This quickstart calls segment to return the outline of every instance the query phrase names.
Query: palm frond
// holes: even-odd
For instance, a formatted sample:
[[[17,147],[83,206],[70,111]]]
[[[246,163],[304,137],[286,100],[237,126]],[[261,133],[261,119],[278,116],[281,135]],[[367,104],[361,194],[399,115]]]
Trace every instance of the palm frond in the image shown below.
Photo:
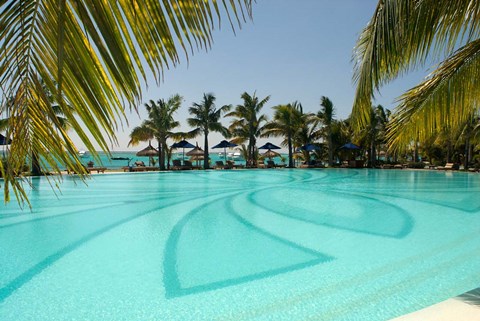
[[[422,0],[381,0],[378,4],[375,12],[370,22],[360,35],[353,57],[355,66],[354,81],[358,84],[352,114],[352,119],[356,126],[360,127],[368,123],[371,100],[375,93],[380,87],[408,70],[423,65],[429,55],[436,57],[443,55],[449,56],[458,43],[467,42],[477,38],[480,32],[479,19],[480,3],[474,0]]]
[[[480,288],[479,288],[472,290],[461,295],[458,298],[463,301],[469,304],[474,305],[478,307],[480,307]]]
[[[444,127],[455,128],[465,123],[480,106],[480,40],[470,42],[459,50],[438,67],[429,78],[400,97],[400,103],[392,117],[388,132],[389,145],[396,149],[414,139],[425,140],[432,135],[441,131]]]
[[[230,1],[226,0],[185,1],[169,0],[120,1],[86,0],[74,1],[68,0],[25,0],[21,1],[1,1],[0,6],[0,84],[4,97],[11,98],[14,103],[5,107],[4,112],[9,119],[8,130],[14,140],[7,161],[11,170],[6,171],[4,188],[5,200],[9,200],[9,184],[13,185],[14,191],[19,199],[27,199],[15,174],[18,166],[22,165],[31,153],[47,157],[51,154],[61,165],[81,170],[81,162],[76,156],[76,148],[59,121],[55,121],[52,102],[44,92],[51,92],[58,106],[86,147],[96,156],[94,142],[104,151],[108,151],[110,143],[115,141],[115,132],[120,120],[126,121],[125,108],[136,108],[141,98],[141,83],[151,71],[159,81],[164,69],[178,64],[182,51],[187,58],[194,49],[209,48],[212,38],[212,30],[222,15],[226,15],[231,24],[245,20],[245,13],[251,16],[251,0]],[[52,160],[49,164],[58,173],[61,168]]]

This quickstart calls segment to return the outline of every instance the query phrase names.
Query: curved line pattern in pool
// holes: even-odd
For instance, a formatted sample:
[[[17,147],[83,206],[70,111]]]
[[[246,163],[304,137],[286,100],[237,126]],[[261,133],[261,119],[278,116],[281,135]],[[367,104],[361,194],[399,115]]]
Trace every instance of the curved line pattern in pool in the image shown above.
[[[58,199],[44,179],[33,179],[35,189],[29,192],[34,211],[21,211],[14,202],[0,209],[0,257],[4,258],[0,265],[0,320],[253,320],[385,320],[478,287],[480,262],[477,254],[480,250],[480,180],[477,174],[415,171],[335,170],[283,170],[203,171],[155,173],[95,176],[86,186],[72,178],[65,179]]]

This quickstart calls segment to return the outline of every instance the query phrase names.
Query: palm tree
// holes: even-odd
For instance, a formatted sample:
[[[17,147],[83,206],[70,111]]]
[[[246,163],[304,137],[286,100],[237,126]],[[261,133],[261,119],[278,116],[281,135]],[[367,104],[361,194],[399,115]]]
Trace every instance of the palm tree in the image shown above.
[[[208,49],[212,44],[212,29],[219,24],[221,17],[226,17],[232,28],[251,16],[252,0],[229,1],[225,0],[183,1],[180,6],[177,0],[144,0],[141,6],[135,6],[133,1],[105,1],[101,0],[79,1],[0,1],[0,44],[2,55],[2,65],[0,69],[0,86],[3,97],[14,97],[14,102],[4,113],[12,118],[8,125],[8,131],[15,139],[10,148],[8,164],[24,163],[29,156],[30,135],[38,138],[38,157],[52,157],[61,164],[54,167],[59,173],[61,167],[69,166],[81,171],[81,160],[75,157],[77,151],[69,133],[61,127],[60,123],[52,120],[55,113],[38,79],[48,79],[46,86],[55,97],[61,111],[71,123],[72,131],[78,135],[84,146],[95,154],[96,144],[101,149],[108,152],[110,143],[116,141],[115,131],[126,118],[126,109],[136,109],[148,74],[152,73],[158,81],[162,78],[163,69],[179,64],[181,54],[188,57],[195,49]],[[9,200],[10,184],[19,199],[27,200],[20,181],[8,172],[3,183],[5,200]]]
[[[218,109],[216,109],[215,104],[216,97],[212,93],[204,94],[203,99],[201,103],[194,103],[189,109],[189,113],[194,117],[186,119],[190,126],[196,128],[189,134],[193,137],[203,133],[204,137],[204,169],[209,169],[209,155],[208,134],[212,131],[221,133],[224,137],[228,137],[229,133],[228,129],[222,125],[220,121],[221,117],[224,113],[228,112],[231,107],[230,105],[225,105]]]
[[[321,138],[323,130],[322,130],[320,121],[316,115],[309,113],[301,116],[304,120],[298,129],[293,138],[293,147],[300,147],[314,142]],[[302,157],[305,162],[309,162],[310,158],[310,152],[302,149]]]
[[[303,113],[303,109],[300,103],[295,102],[287,105],[280,105],[273,107],[274,111],[273,120],[265,125],[264,137],[275,136],[283,136],[285,139],[282,144],[287,146],[289,157],[289,167],[294,168],[293,159],[293,138],[302,126],[305,120],[305,114]]]
[[[383,142],[385,137],[385,130],[388,120],[389,111],[384,109],[382,105],[375,106],[371,106],[371,113],[369,119],[369,124],[364,128],[363,135],[363,140],[364,144],[369,146],[368,150],[369,158],[368,163],[369,167],[374,167],[377,160],[377,146]]]
[[[149,104],[145,104],[148,114],[148,119],[143,121],[141,125],[134,128],[131,133],[128,145],[136,145],[141,141],[156,139],[158,143],[159,155],[159,162],[160,170],[165,170],[165,156],[168,148],[167,139],[172,138],[178,138],[181,133],[173,132],[173,130],[181,124],[173,118],[174,113],[180,108],[183,98],[177,94],[172,96],[166,101],[163,99],[159,99],[156,103],[151,99]]]
[[[261,100],[254,93],[251,97],[246,91],[241,96],[244,104],[236,106],[235,110],[225,115],[227,117],[235,117],[229,128],[230,131],[234,137],[232,141],[237,144],[241,144],[248,140],[247,159],[246,157],[247,165],[255,167],[256,165],[255,151],[257,138],[261,136],[263,131],[263,123],[267,122],[266,114],[259,115],[260,111],[270,98],[270,95]]]
[[[464,145],[464,168],[467,169],[472,160],[473,149],[473,145],[472,143],[477,135],[479,134],[480,128],[480,119],[478,115],[472,115],[470,119],[464,124],[460,130],[462,134],[459,136],[463,139]]]
[[[37,176],[44,175],[41,164],[40,154],[43,154],[41,150],[42,147],[38,138],[34,133],[28,137],[30,141],[28,146],[29,150],[31,166],[31,176]],[[41,85],[47,96],[48,102],[51,104],[52,114],[48,115],[49,121],[57,123],[63,130],[68,131],[70,127],[70,123],[60,107],[54,102],[55,97],[45,87],[45,82],[41,79]],[[0,120],[0,131],[9,131],[9,124],[16,121],[11,117],[7,117]],[[56,168],[57,164],[55,160],[47,154],[44,158],[46,162],[46,167]],[[8,105],[14,104],[14,100],[11,97],[5,101],[6,106],[2,106],[1,110],[8,110]],[[10,166],[15,173],[21,172],[18,166]],[[16,163],[19,165],[23,167],[23,163]],[[1,170],[1,164],[0,166],[0,172]]]
[[[480,27],[478,15],[478,0],[380,0],[371,20],[361,34],[358,41],[353,59],[356,65],[354,79],[357,83],[357,91],[352,111],[357,129],[368,123],[369,110],[374,92],[381,86],[414,67],[423,66],[430,57],[436,65],[435,58],[441,56],[446,57],[424,81],[401,96],[399,105],[393,114],[388,136],[389,144],[394,148],[405,146],[413,139],[424,141],[434,133],[442,130],[442,123],[456,127],[465,121],[480,105],[480,79],[477,74],[480,60],[478,53],[480,46],[479,37]]]
[[[334,120],[334,108],[333,104],[329,98],[323,95],[320,102],[321,110],[317,114],[318,120],[319,118],[324,126],[324,137],[326,137],[328,148],[328,161],[329,167],[333,166],[333,155],[334,149],[333,151],[332,130],[332,123]]]

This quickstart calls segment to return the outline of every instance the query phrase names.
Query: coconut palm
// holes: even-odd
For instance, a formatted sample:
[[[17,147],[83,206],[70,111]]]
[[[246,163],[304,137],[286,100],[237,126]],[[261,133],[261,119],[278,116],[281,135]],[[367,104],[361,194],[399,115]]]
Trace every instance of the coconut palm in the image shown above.
[[[324,136],[328,146],[328,163],[330,167],[333,166],[333,155],[334,149],[333,151],[332,130],[332,122],[334,121],[334,117],[335,113],[333,104],[329,98],[323,95],[320,102],[321,110],[317,114],[318,119],[321,121],[324,127]]]
[[[33,134],[28,137],[30,141],[28,145],[31,165],[31,176],[39,176],[43,174],[40,155],[42,146],[36,135]],[[42,87],[44,91],[51,106],[53,114],[49,116],[51,122],[56,122],[64,130],[68,130],[70,127],[70,123],[60,107],[54,101],[55,97],[45,87],[45,83],[41,80]],[[0,131],[9,131],[9,124],[16,121],[11,117],[0,119]],[[55,160],[47,154],[48,155],[44,155],[44,167],[56,168],[57,164]],[[17,163],[17,167],[10,164],[10,170],[16,173],[21,172],[18,166],[23,167],[23,163]],[[6,105],[10,104],[10,105],[14,104],[14,100],[11,98],[6,99]],[[0,110],[8,110],[8,106],[3,106]]]
[[[317,116],[311,113],[300,116],[305,120],[298,129],[293,138],[293,143],[294,147],[300,147],[314,142],[321,138],[323,133],[323,128],[321,128],[321,123]],[[301,150],[302,155],[302,159],[306,162],[310,162],[310,151]]]
[[[295,135],[302,127],[305,121],[305,114],[303,113],[303,109],[300,103],[295,102],[287,105],[280,105],[273,107],[274,111],[273,120],[265,125],[264,137],[275,136],[281,136],[286,139],[281,143],[287,146],[289,157],[289,167],[294,168],[293,159],[293,139]]]
[[[400,148],[415,139],[422,141],[441,129],[443,124],[448,124],[454,127],[464,122],[480,105],[480,79],[479,75],[480,58],[478,54],[480,47],[480,27],[478,15],[478,0],[380,0],[372,18],[359,37],[354,55],[355,67],[355,79],[357,87],[353,110],[355,124],[360,127],[368,123],[369,110],[374,92],[381,86],[407,71],[418,66],[424,66],[427,61],[436,63],[441,54],[446,57],[423,82],[400,96],[399,105],[393,114],[389,132],[389,143],[394,148]]]
[[[148,114],[148,119],[143,121],[141,125],[134,128],[131,133],[128,145],[136,145],[141,141],[156,139],[158,143],[159,157],[159,165],[161,170],[165,170],[165,156],[168,148],[167,139],[172,138],[178,138],[182,134],[180,133],[172,131],[181,124],[174,119],[174,113],[180,108],[183,98],[177,94],[170,97],[168,100],[160,99],[156,102],[150,100],[149,104],[145,104]]]
[[[203,99],[200,103],[194,103],[189,109],[189,113],[194,116],[187,119],[189,126],[196,128],[188,134],[191,138],[203,134],[204,136],[204,169],[209,169],[209,153],[208,134],[213,131],[221,133],[224,137],[229,137],[229,130],[221,124],[220,120],[223,114],[229,111],[231,107],[230,105],[225,105],[218,109],[215,106],[216,97],[210,93],[208,94],[204,94]]]
[[[150,73],[160,80],[164,69],[178,64],[182,53],[186,58],[195,49],[209,49],[212,39],[212,30],[224,15],[233,27],[239,25],[247,16],[251,17],[251,0],[230,1],[226,0],[182,1],[180,6],[178,0],[146,0],[138,7],[135,1],[115,1],[93,0],[84,1],[26,0],[24,1],[0,1],[0,43],[2,59],[0,70],[0,86],[3,97],[14,97],[14,103],[5,112],[11,120],[8,125],[9,134],[15,138],[10,148],[8,164],[24,163],[29,156],[30,136],[38,137],[38,156],[51,156],[60,163],[53,169],[68,166],[81,171],[81,160],[75,157],[77,151],[67,131],[62,128],[60,123],[52,120],[55,113],[38,79],[48,79],[46,86],[54,95],[60,109],[71,122],[72,131],[78,135],[85,147],[93,152],[98,147],[107,152],[111,143],[115,141],[115,131],[122,121],[126,121],[126,109],[136,109],[141,98],[141,89]],[[10,184],[16,193],[22,190],[22,182],[15,179],[13,174],[6,173],[4,186],[5,200],[9,200]],[[27,199],[24,192],[19,198]]]
[[[245,158],[248,165],[255,167],[256,165],[255,151],[257,138],[261,136],[263,131],[263,125],[267,120],[266,114],[259,115],[260,111],[270,98],[270,95],[260,100],[255,93],[251,97],[246,91],[240,96],[243,100],[243,104],[237,105],[233,111],[225,115],[227,117],[235,117],[230,126],[229,129],[233,136],[232,143],[241,144],[248,141],[247,158]]]
[[[368,165],[370,167],[374,167],[377,160],[377,151],[380,144],[384,142],[385,136],[385,129],[387,125],[388,121],[388,116],[390,113],[388,109],[385,109],[380,105],[371,107],[371,112],[369,116],[369,122],[363,130],[359,133],[360,137],[361,145],[368,146],[368,152],[369,156]]]

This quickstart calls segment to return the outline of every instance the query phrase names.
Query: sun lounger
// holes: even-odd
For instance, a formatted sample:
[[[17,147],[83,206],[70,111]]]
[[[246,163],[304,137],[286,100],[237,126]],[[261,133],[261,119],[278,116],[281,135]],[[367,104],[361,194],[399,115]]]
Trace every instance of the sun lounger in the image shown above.
[[[286,167],[286,165],[280,164],[276,164],[274,161],[270,160],[268,161],[267,162],[266,167],[269,168],[281,168]]]
[[[446,165],[444,166],[439,166],[438,165],[437,170],[458,170],[459,168],[459,166],[457,164],[453,163],[446,163]]]
[[[229,166],[229,167],[234,169],[243,168],[245,167],[245,165],[239,164],[235,164],[235,162],[233,161],[229,161],[231,160],[227,161],[227,166]]]
[[[181,161],[177,159],[176,159],[172,161],[172,168],[170,169],[174,170],[178,170],[182,169]]]
[[[145,166],[134,166],[136,167],[131,167],[130,171],[133,172],[142,172],[147,170],[147,167]]]
[[[192,163],[191,162],[191,161],[186,160],[185,159],[184,164],[182,167],[183,170],[190,170],[194,169],[194,167]]]
[[[258,161],[257,166],[257,168],[266,168],[266,166],[264,162],[262,161]]]
[[[444,170],[454,170],[455,164],[453,163],[446,163],[445,167],[444,165]]]
[[[216,161],[216,166],[215,164],[214,169],[231,169],[234,167],[232,167],[228,164],[225,165],[223,162],[224,161]]]
[[[316,160],[312,160],[307,163],[305,162],[300,165],[300,168],[322,168],[326,167],[321,163],[321,161]],[[277,165],[275,166],[279,167],[281,166]]]
[[[105,167],[87,167],[87,171],[90,173],[97,171],[95,172],[99,173],[105,173],[105,169],[106,170],[108,169]]]

